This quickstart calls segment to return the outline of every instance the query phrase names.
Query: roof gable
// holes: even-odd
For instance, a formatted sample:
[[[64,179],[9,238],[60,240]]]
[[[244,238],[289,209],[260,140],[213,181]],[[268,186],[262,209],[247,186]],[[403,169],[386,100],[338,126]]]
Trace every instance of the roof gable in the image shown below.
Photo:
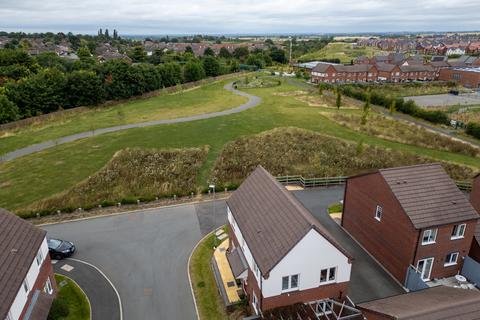
[[[262,167],[258,166],[232,195],[227,201],[228,205],[237,224],[262,274],[266,276],[301,239],[313,228],[345,255],[350,258],[348,254],[319,223],[300,203],[294,196]]]
[[[40,229],[34,226],[30,223],[5,210],[0,208],[0,304],[0,319],[4,319],[11,306],[22,283],[46,235],[46,231]]]
[[[427,227],[461,222],[480,218],[478,214],[464,195],[445,171],[440,164],[435,163],[387,169],[380,169],[379,172],[390,188],[392,192],[413,224],[416,229],[422,229]]]

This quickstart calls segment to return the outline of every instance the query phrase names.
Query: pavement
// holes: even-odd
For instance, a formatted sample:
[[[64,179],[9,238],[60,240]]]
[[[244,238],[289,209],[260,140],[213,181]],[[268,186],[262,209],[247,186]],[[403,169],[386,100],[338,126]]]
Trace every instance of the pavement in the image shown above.
[[[476,105],[480,104],[480,93],[466,93],[457,95],[449,94],[426,95],[420,96],[411,96],[403,98],[406,100],[412,100],[418,105],[425,108],[432,107],[449,106],[453,106],[466,105],[464,106],[472,105]]]
[[[258,97],[238,90],[233,87],[233,83],[229,83],[224,86],[225,89],[235,94],[249,98],[247,102],[237,107],[217,112],[202,114],[179,118],[162,120],[158,120],[122,125],[98,129],[66,136],[36,144],[31,145],[5,154],[0,156],[0,161],[6,161],[44,150],[62,144],[75,141],[81,139],[108,133],[120,131],[135,128],[139,128],[160,125],[180,123],[213,118],[238,113],[254,107],[260,104],[262,100]]]
[[[72,279],[80,286],[87,296],[91,306],[92,320],[101,319],[120,319],[121,310],[120,303],[115,290],[104,275],[92,266],[83,262],[73,259],[65,259],[56,262],[53,266],[55,274],[56,273],[64,275]]]
[[[203,236],[227,222],[225,200],[214,201],[135,211],[116,215],[43,226],[50,236],[74,242],[78,251],[71,258],[87,262],[101,270],[117,289],[122,302],[124,319],[196,319],[195,308],[188,279],[187,266],[189,257],[194,247]],[[294,194],[354,257],[349,295],[355,303],[402,293],[403,289],[336,223],[327,214],[327,207],[343,198],[343,187],[333,187],[295,191]],[[98,273],[71,260],[64,260],[67,264],[74,265],[74,270],[67,274],[77,281],[92,301],[99,301],[92,304],[93,319],[119,319],[118,313],[111,311],[119,306],[102,300],[99,296],[108,295],[113,302],[112,287],[98,277]],[[101,312],[102,317],[94,316]],[[63,265],[59,264],[56,270]]]
[[[354,258],[352,269],[348,295],[354,303],[359,303],[395,295],[406,293],[401,286],[353,239],[328,215],[328,206],[337,203],[344,198],[344,186],[337,187],[321,188],[314,188],[302,191],[293,191],[295,196],[332,235],[342,247],[348,251]]]

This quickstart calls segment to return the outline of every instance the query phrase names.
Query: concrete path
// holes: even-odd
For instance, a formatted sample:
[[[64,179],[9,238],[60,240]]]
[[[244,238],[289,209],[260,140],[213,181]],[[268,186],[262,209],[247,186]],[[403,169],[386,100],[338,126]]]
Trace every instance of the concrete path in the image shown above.
[[[224,86],[225,89],[235,94],[246,97],[249,99],[246,103],[234,108],[221,111],[173,119],[157,120],[145,122],[129,124],[93,130],[59,138],[28,146],[8,153],[0,157],[0,160],[7,161],[56,146],[62,144],[75,141],[81,139],[108,133],[120,131],[135,128],[139,128],[159,125],[180,123],[213,118],[232,114],[241,112],[254,107],[260,104],[262,100],[260,98],[238,90],[233,87],[233,83],[230,83]]]
[[[105,319],[118,320],[122,319],[121,312],[121,303],[114,289],[105,276],[100,273],[96,268],[90,265],[74,259],[66,259],[55,262],[54,266],[54,272],[68,277],[75,281],[81,288],[87,296],[91,306],[91,315],[92,320],[97,320]]]

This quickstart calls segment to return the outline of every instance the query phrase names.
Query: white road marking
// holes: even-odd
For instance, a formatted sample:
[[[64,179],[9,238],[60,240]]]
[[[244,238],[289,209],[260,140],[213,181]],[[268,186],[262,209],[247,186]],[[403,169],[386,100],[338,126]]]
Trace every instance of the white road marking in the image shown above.
[[[67,272],[71,272],[74,268],[73,266],[66,264],[65,264],[61,267],[59,268]]]

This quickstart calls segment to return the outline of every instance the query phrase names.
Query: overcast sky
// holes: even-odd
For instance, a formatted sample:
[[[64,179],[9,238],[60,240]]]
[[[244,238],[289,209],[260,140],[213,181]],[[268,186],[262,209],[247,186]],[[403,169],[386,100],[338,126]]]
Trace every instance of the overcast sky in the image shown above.
[[[480,30],[480,0],[134,0],[74,0],[0,0],[0,30],[33,32],[38,31],[93,33],[100,27],[119,30],[119,34],[189,34],[210,33],[215,34],[278,33],[384,32],[393,31],[455,31]]]

